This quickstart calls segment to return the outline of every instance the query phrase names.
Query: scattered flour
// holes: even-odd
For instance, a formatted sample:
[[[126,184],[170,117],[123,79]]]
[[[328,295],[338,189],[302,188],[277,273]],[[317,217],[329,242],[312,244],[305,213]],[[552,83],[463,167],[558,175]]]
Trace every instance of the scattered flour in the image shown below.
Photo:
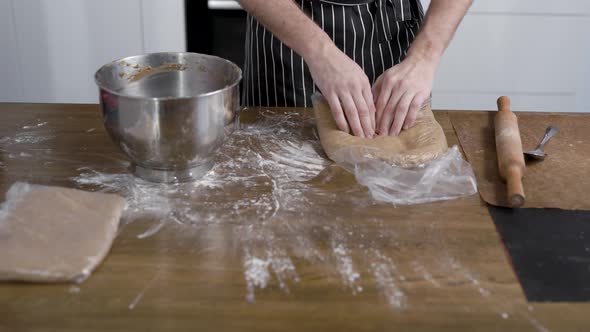
[[[148,289],[152,287],[155,282],[157,281],[160,276],[162,272],[162,271],[159,266],[158,269],[154,275],[145,285],[137,295],[136,295],[128,306],[128,310],[133,310],[139,303],[144,296]]]
[[[43,136],[36,134],[31,134],[26,132],[22,132],[17,134],[13,137],[8,137],[6,136],[0,139],[0,144],[8,145],[25,144],[36,144],[54,138],[54,135],[43,135]]]
[[[376,259],[371,264],[371,269],[375,280],[378,286],[386,297],[389,303],[393,308],[402,309],[406,307],[406,297],[399,285],[398,279],[402,282],[405,278],[399,274],[396,267],[391,259],[377,250],[373,250],[373,254]]]
[[[350,252],[345,246],[345,244],[340,242],[340,243],[333,241],[332,244],[332,252],[336,260],[336,263],[339,271],[345,284],[351,288],[354,295],[355,294],[362,291],[363,289],[361,285],[359,285],[360,278],[360,274],[355,270]]]
[[[55,137],[54,135],[50,134],[46,130],[43,132],[34,131],[48,124],[48,122],[39,122],[32,125],[26,125],[21,128],[25,131],[18,132],[15,136],[11,137],[7,136],[0,138],[0,144],[8,146],[10,145],[27,144],[36,144],[41,142],[46,141]]]
[[[317,245],[306,236],[311,226],[308,219],[301,211],[309,211],[314,199],[313,194],[305,182],[317,176],[330,162],[320,155],[321,149],[316,139],[304,139],[300,129],[303,120],[301,115],[292,113],[282,114],[267,112],[265,121],[244,128],[231,136],[217,154],[214,168],[200,180],[191,183],[161,184],[146,182],[126,172],[116,173],[106,173],[87,168],[79,168],[80,175],[72,179],[82,188],[120,194],[126,198],[125,222],[132,222],[141,217],[149,217],[158,221],[136,237],[143,239],[155,235],[170,222],[199,227],[207,227],[213,224],[237,224],[234,237],[244,252],[244,275],[247,285],[247,300],[254,301],[255,288],[263,288],[274,279],[285,292],[289,291],[288,284],[299,280],[292,260],[288,252],[292,251],[307,257],[318,257]],[[249,247],[260,247],[264,248],[262,255],[250,253]],[[292,222],[288,224],[282,221],[286,214]]]
[[[336,192],[320,190],[309,185],[308,181],[317,177],[331,163],[323,157],[318,140],[302,124],[306,121],[301,114],[269,112],[263,113],[264,120],[245,127],[233,134],[217,153],[214,168],[200,180],[191,183],[169,184],[150,183],[137,178],[125,171],[129,165],[119,162],[122,171],[118,173],[107,173],[88,168],[79,168],[80,174],[73,179],[80,188],[120,194],[128,200],[124,220],[128,223],[146,216],[155,222],[136,237],[142,239],[154,236],[170,223],[189,225],[196,230],[217,225],[233,225],[232,239],[242,253],[247,300],[254,303],[256,290],[265,288],[272,282],[285,292],[290,292],[290,285],[299,281],[294,258],[322,265],[337,272],[346,287],[354,294],[362,293],[361,276],[365,273],[372,276],[392,307],[398,309],[406,307],[406,297],[401,287],[405,280],[390,258],[368,244],[356,252],[359,264],[355,264],[349,246],[352,238],[365,236],[365,228],[356,229],[349,222],[348,215],[329,214],[321,205],[348,199],[358,204],[371,204],[371,200],[364,188],[346,188],[346,196]],[[397,236],[383,225],[379,225],[381,241]],[[318,181],[323,184],[330,181],[331,173]],[[331,247],[324,256],[326,242]],[[143,294],[129,306],[134,307]]]
[[[150,183],[134,177],[126,171],[128,164],[117,160],[118,172],[110,173],[88,168],[79,168],[79,175],[72,179],[79,188],[117,193],[126,198],[127,204],[124,219],[127,224],[145,216],[154,222],[136,237],[143,239],[156,235],[170,224],[180,224],[191,227],[195,232],[206,231],[214,227],[231,225],[230,242],[235,244],[242,262],[246,301],[256,302],[256,291],[276,284],[283,292],[289,292],[291,286],[299,282],[296,263],[321,264],[324,271],[337,273],[344,284],[354,295],[362,292],[362,276],[371,276],[391,307],[396,310],[406,308],[409,302],[403,288],[406,280],[392,258],[382,252],[380,243],[394,243],[404,236],[395,234],[386,222],[367,220],[368,226],[357,228],[350,224],[350,216],[342,213],[331,214],[323,207],[337,201],[349,200],[359,204],[372,204],[370,197],[362,188],[344,188],[346,193],[322,190],[310,185],[308,181],[316,178],[320,186],[329,183],[333,174],[323,172],[330,163],[324,158],[318,141],[301,125],[305,120],[300,114],[269,112],[264,113],[265,120],[246,126],[229,137],[216,156],[214,168],[200,180],[191,183],[169,184]],[[464,279],[468,280],[485,297],[490,295],[469,272],[458,265],[457,272]],[[424,264],[417,263],[412,268],[435,287],[441,286]],[[369,229],[378,229],[378,242],[363,242],[362,250],[354,250],[354,260],[351,248],[357,248],[356,239],[369,237]],[[141,301],[150,283],[128,305],[132,309]]]
[[[40,122],[34,125],[27,125],[22,127],[22,129],[28,130],[29,129],[35,129],[41,127],[42,127],[48,124],[48,122]]]
[[[75,294],[80,293],[80,287],[76,286],[70,286],[69,289],[69,293],[71,293]]]
[[[419,262],[415,261],[411,263],[411,264],[414,271],[422,275],[424,280],[428,281],[429,282],[434,286],[437,288],[441,287],[440,283],[436,280],[424,265]]]
[[[246,297],[247,301],[251,302],[255,302],[255,288],[259,288],[263,289],[266,288],[271,277],[269,269],[271,262],[269,259],[261,259],[252,255],[247,252],[244,262],[244,273],[246,281],[247,287],[247,292]]]

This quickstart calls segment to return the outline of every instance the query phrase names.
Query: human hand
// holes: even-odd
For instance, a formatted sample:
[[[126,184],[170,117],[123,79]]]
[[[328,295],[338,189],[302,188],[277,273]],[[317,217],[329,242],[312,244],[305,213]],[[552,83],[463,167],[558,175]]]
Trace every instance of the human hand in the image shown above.
[[[375,107],[370,83],[365,73],[354,61],[332,44],[320,47],[317,53],[305,59],[308,65],[312,78],[326,99],[332,110],[332,114],[339,129],[348,133],[352,132],[356,136],[368,138],[373,138],[375,131]]]
[[[437,64],[433,61],[429,61],[424,59],[418,59],[408,56],[404,61],[386,71],[378,78],[373,87],[373,92],[376,102],[376,124],[377,132],[381,135],[398,136],[402,129],[409,129],[414,125],[418,112],[430,96]]]

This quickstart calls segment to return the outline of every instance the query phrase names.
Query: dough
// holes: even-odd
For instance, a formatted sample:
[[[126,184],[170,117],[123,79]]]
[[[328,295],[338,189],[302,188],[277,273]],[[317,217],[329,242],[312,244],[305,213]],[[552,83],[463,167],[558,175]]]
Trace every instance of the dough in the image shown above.
[[[447,151],[448,147],[445,135],[441,127],[435,119],[430,106],[426,105],[418,113],[415,125],[411,128],[403,131],[398,137],[381,136],[371,139],[357,137],[344,132],[338,129],[328,104],[323,97],[315,97],[314,102],[314,110],[317,127],[321,143],[328,157],[336,162],[357,162],[368,159],[381,159],[391,164],[405,168],[411,168],[428,162],[439,157]]]
[[[7,194],[7,198],[0,211],[0,280],[45,282],[75,281],[80,282],[89,276],[93,269],[99,265],[109,251],[115,236],[122,211],[126,205],[124,199],[116,195],[86,192],[73,189],[30,185],[25,183],[14,183]]]

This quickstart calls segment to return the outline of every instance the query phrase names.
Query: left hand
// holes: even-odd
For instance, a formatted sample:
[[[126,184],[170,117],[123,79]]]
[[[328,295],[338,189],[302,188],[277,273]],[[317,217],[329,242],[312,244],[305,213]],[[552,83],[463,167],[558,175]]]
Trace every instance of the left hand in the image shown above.
[[[435,71],[437,66],[436,62],[423,59],[412,58],[409,54],[406,59],[399,64],[387,70],[378,78],[373,87],[373,92],[376,102],[376,128],[379,134],[385,136],[397,136],[400,132],[413,126],[418,112],[430,96],[432,89]]]

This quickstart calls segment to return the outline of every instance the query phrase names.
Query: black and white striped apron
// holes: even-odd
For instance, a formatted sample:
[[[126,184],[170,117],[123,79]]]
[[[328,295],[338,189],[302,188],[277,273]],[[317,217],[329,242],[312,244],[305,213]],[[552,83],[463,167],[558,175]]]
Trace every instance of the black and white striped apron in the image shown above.
[[[304,12],[332,38],[336,46],[362,67],[372,84],[386,70],[402,61],[417,33],[424,16],[420,0],[295,0]],[[311,97],[317,88],[302,57],[285,45],[253,17],[248,14],[247,19],[246,51],[242,97],[242,102],[245,106],[292,107],[311,107]]]

